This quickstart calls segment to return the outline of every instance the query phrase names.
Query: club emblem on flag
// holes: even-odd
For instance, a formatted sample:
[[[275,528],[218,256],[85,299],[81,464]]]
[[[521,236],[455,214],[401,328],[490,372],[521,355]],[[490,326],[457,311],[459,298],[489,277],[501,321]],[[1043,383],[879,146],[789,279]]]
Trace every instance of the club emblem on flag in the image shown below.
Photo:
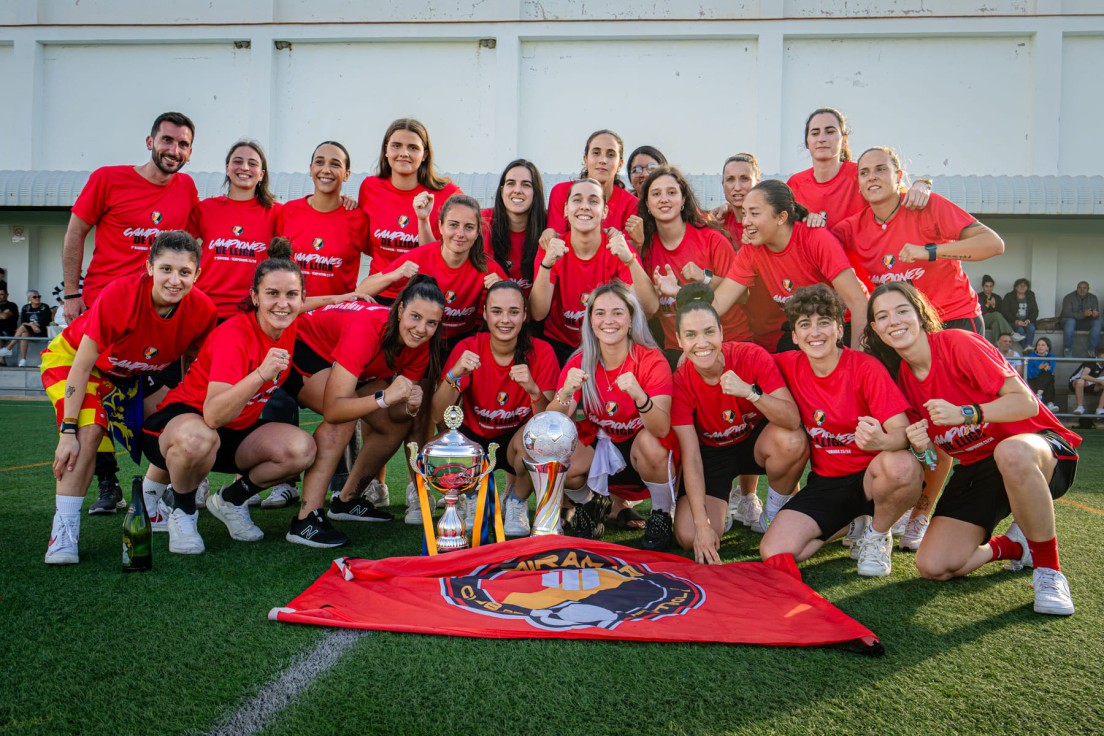
[[[608,401],[605,405],[605,411],[607,415],[611,417],[615,416],[618,412],[619,407],[617,403],[613,401]]]
[[[315,238],[311,244],[313,249],[317,250],[321,250],[324,245],[324,240],[321,238]]]
[[[816,424],[819,426],[825,421],[826,415],[823,410],[815,410],[813,414],[813,418]]]
[[[159,211],[153,211],[150,216],[153,224],[158,225],[163,221],[163,214]]]

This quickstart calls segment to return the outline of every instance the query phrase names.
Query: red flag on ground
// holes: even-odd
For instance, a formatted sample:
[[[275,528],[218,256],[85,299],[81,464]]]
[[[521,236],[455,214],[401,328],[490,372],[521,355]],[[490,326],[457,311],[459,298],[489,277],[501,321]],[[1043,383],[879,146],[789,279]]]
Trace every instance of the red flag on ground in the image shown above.
[[[805,646],[847,643],[874,655],[883,651],[876,635],[803,584],[793,557],[780,555],[767,562],[748,562],[709,567],[675,555],[562,536],[524,538],[433,557],[402,557],[374,560],[342,558],[287,607],[271,609],[269,619],[303,624],[473,637],[614,639],[661,642],[710,642]]]

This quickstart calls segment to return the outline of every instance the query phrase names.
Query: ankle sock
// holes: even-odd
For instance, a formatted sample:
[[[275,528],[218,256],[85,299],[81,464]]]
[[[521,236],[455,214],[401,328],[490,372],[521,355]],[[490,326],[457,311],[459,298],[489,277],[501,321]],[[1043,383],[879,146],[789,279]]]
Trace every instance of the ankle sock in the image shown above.
[[[150,480],[148,477],[143,479],[142,484],[143,493],[146,497],[146,503],[149,507],[152,499],[154,503],[164,497],[167,485]],[[155,508],[147,508],[147,512],[151,514],[155,512]]]
[[[768,488],[768,492],[765,509],[767,514],[768,519],[773,520],[774,517],[788,501],[790,497],[779,493],[772,488]]]
[[[652,510],[666,512],[670,515],[674,500],[669,481],[656,483],[644,481],[644,484],[649,491],[651,498]]]
[[[83,506],[84,498],[80,496],[68,496],[56,495],[55,500],[56,513],[60,516],[65,517],[79,517]]]
[[[1036,542],[1028,539],[1028,546],[1031,550],[1033,567],[1038,568],[1048,568],[1060,571],[1059,557],[1056,536],[1050,539],[1042,542]]]
[[[581,489],[573,489],[565,488],[564,492],[567,497],[577,505],[582,505],[590,501],[593,497],[593,493],[590,488],[584,485]]]
[[[988,543],[993,555],[991,561],[1006,560],[1017,560],[1021,559],[1023,552],[1022,545],[1006,536],[1000,535],[991,538]]]
[[[188,514],[192,514],[196,513],[196,489],[189,492],[181,492],[174,489],[171,498],[172,509],[179,509]]]
[[[243,475],[223,488],[220,493],[221,497],[226,501],[234,505],[239,506],[246,502],[249,498],[258,493],[263,489],[249,481],[247,475]]]

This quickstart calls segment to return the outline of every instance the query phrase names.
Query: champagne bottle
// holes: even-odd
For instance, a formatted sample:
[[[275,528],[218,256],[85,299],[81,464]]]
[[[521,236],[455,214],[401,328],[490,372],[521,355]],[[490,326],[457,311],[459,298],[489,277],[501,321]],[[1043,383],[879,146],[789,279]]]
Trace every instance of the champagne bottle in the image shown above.
[[[131,500],[123,524],[122,537],[123,541],[122,558],[124,572],[149,571],[152,567],[152,530],[144,500],[141,476],[135,476],[132,482]]]

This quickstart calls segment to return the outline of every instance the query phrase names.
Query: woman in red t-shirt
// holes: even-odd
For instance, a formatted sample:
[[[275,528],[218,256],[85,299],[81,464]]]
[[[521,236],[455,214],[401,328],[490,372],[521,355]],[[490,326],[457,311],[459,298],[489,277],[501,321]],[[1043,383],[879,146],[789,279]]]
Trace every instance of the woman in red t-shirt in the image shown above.
[[[602,129],[591,134],[584,147],[583,166],[578,178],[595,180],[600,185],[606,209],[600,223],[603,230],[613,228],[630,238],[630,230],[637,233],[634,242],[639,246],[640,238],[637,197],[627,191],[619,173],[621,167],[624,163],[624,142],[618,134],[610,130]],[[545,248],[550,239],[567,232],[570,222],[565,210],[574,182],[566,181],[553,186],[549,196],[547,228],[541,238],[541,243]]]
[[[857,347],[865,317],[866,292],[848,261],[838,240],[822,228],[811,229],[803,223],[808,211],[794,199],[793,192],[783,182],[768,180],[754,186],[744,199],[744,245],[737,254],[728,277],[716,290],[715,308],[722,314],[734,304],[745,301],[749,288],[761,280],[777,304],[786,305],[795,289],[819,283],[828,284],[838,292],[850,311],[852,320],[857,322],[851,336],[852,347]],[[784,332],[779,350],[794,349],[788,341],[789,335]]]
[[[674,472],[670,450],[663,440],[669,435],[672,385],[671,372],[665,356],[655,344],[643,311],[630,288],[616,279],[593,290],[587,303],[583,323],[583,347],[570,358],[559,376],[559,388],[549,408],[573,418],[581,406],[584,418],[578,422],[579,442],[566,475],[565,494],[575,505],[571,531],[575,536],[596,539],[603,535],[605,518],[611,507],[609,493],[625,486],[647,488],[652,500],[652,512],[646,524],[643,545],[649,549],[667,549],[673,534],[671,513],[674,501]],[[519,475],[526,472],[520,456],[514,470]]]
[[[421,122],[412,118],[400,118],[390,124],[383,136],[377,166],[377,175],[365,178],[359,190],[358,203],[370,220],[369,243],[372,273],[382,273],[400,256],[418,246],[441,240],[439,224],[441,209],[451,196],[462,193],[459,187],[436,172],[433,149],[427,130]],[[384,291],[382,302],[389,303],[397,295],[399,288]]]
[[[534,163],[524,159],[518,159],[509,163],[503,171],[496,191],[494,208],[482,210],[485,248],[488,256],[500,265],[508,277],[520,285],[527,300],[532,287],[539,239],[547,224],[547,212],[541,175]]]
[[[896,375],[916,421],[906,428],[911,451],[923,463],[935,449],[960,461],[936,505],[930,525],[917,552],[916,567],[924,578],[943,581],[970,573],[990,561],[1006,559],[1015,564],[1033,566],[1034,611],[1045,614],[1068,615],[1075,613],[1068,583],[1059,565],[1053,500],[1064,495],[1074,480],[1081,438],[1064,427],[1036,397],[1002,355],[980,335],[960,330],[941,330],[936,311],[917,288],[902,282],[889,282],[877,288],[871,298],[866,338],[872,350]],[[995,526],[1011,513],[1015,522],[1001,536],[992,536]]]
[[[167,392],[158,375],[185,354],[195,355],[214,326],[216,311],[211,299],[193,287],[199,273],[200,249],[195,239],[183,231],[167,231],[158,235],[151,247],[145,273],[119,279],[108,285],[91,308],[71,323],[43,350],[41,368],[43,385],[54,406],[60,432],[52,469],[56,480],[56,509],[51,537],[45,559],[46,564],[78,564],[78,544],[81,506],[94,470],[96,452],[115,424],[115,434],[137,453],[144,412],[152,414],[158,401]],[[165,475],[151,468],[145,486],[167,482]],[[159,522],[155,495],[148,511],[155,522]]]
[[[644,181],[652,171],[661,166],[667,165],[668,161],[662,152],[650,145],[642,145],[633,150],[626,160],[626,168],[629,178],[629,192],[638,197],[642,196],[643,190],[642,186]]]
[[[659,303],[650,279],[640,262],[635,251],[618,231],[610,235],[602,229],[602,220],[608,212],[601,183],[592,179],[582,179],[569,184],[565,209],[569,228],[563,238],[553,237],[538,250],[537,267],[529,302],[532,318],[537,321],[543,320],[545,337],[553,347],[561,366],[582,342],[581,326],[591,291],[615,278],[630,285],[647,314],[652,314],[658,309]]]
[[[640,257],[645,272],[651,274],[659,302],[658,318],[662,327],[665,350],[673,370],[683,352],[679,349],[675,325],[675,299],[681,285],[689,283],[702,283],[714,290],[724,281],[736,252],[726,235],[703,217],[695,195],[689,183],[676,167],[660,166],[652,171],[641,185],[641,199],[639,212],[643,225],[643,244],[640,248]],[[748,339],[752,336],[742,306],[734,305],[724,316],[722,325],[725,341],[739,341]]]
[[[693,549],[696,561],[721,564],[717,551],[725,529],[734,476],[767,474],[770,488],[794,489],[808,460],[808,441],[802,428],[798,408],[770,354],[756,344],[724,341],[720,321],[711,304],[713,294],[705,284],[690,284],[680,289],[676,318],[678,341],[687,360],[675,371],[671,422],[681,449],[683,480],[676,513],[676,538],[683,549]]]
[[[264,534],[250,519],[247,500],[259,491],[292,478],[312,464],[316,446],[311,436],[296,426],[261,419],[261,414],[272,393],[287,380],[296,331],[294,322],[302,306],[304,276],[284,246],[269,248],[269,258],[257,266],[250,294],[250,309],[223,323],[212,332],[181,384],[169,392],[154,414],[146,420],[143,432],[143,451],[153,466],[169,471],[172,493],[165,494],[172,508],[168,518],[169,550],[179,554],[202,554],[204,543],[197,529],[196,491],[201,481],[211,471],[240,474],[239,478],[207,498],[206,509],[227,526],[233,539],[258,542]]]
[[[324,416],[314,434],[317,450],[315,461],[303,479],[303,503],[286,536],[287,541],[313,547],[340,547],[350,539],[331,525],[328,520],[361,521],[391,521],[389,512],[377,510],[373,502],[355,497],[359,478],[374,477],[399,448],[423,402],[423,389],[420,383],[429,370],[433,376],[440,371],[440,325],[445,298],[432,278],[422,275],[413,277],[391,308],[351,301],[301,315],[292,363],[294,372],[286,389],[300,404]],[[325,517],[321,513],[326,491],[359,419],[364,419],[364,435],[361,450],[342,490],[334,494]]]
[[[432,414],[436,427],[441,428],[445,408],[463,401],[464,417],[460,432],[486,449],[491,441],[498,443],[497,466],[507,471],[507,487],[503,497],[505,509],[505,533],[509,536],[528,536],[527,499],[533,489],[527,472],[515,478],[513,468],[521,451],[521,435],[518,430],[532,417],[546,409],[556,387],[559,368],[550,344],[530,335],[523,291],[515,281],[496,282],[488,291],[484,311],[485,329],[460,341],[447,359],[432,404]],[[474,516],[474,503],[468,505],[469,517]]]

